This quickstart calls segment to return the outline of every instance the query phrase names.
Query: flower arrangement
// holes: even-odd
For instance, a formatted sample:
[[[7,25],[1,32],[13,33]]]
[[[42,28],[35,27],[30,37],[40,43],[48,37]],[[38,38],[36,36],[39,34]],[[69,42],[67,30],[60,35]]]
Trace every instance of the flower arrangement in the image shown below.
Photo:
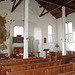
[[[54,46],[58,48],[60,46],[57,44]]]

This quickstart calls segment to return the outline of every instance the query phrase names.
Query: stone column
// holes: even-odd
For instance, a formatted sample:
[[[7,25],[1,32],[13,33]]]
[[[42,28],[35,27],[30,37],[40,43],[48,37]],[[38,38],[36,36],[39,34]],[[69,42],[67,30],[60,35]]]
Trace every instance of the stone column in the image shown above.
[[[62,19],[63,31],[62,38],[63,36],[62,41],[62,55],[66,55],[66,37],[65,24],[65,7],[63,5],[62,10]]]
[[[24,20],[25,18],[24,23],[24,51],[23,58],[28,58],[28,10],[29,0],[25,0],[25,14],[24,18],[25,16]]]

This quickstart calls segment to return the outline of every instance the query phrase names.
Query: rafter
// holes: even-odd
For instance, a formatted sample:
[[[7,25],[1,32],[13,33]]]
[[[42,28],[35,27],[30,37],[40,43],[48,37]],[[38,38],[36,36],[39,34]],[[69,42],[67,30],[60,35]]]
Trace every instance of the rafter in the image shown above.
[[[67,5],[62,4],[51,1],[42,0],[38,0],[36,1],[41,1],[46,3],[53,4],[59,6],[63,6],[67,7],[67,8],[75,11],[75,8],[67,6]]]
[[[60,0],[57,1],[62,2]]]
[[[58,9],[62,12],[61,8]]]
[[[59,6],[51,10],[41,14],[40,17],[44,16],[45,15],[50,12],[54,11],[54,10],[58,9],[62,12],[63,11],[59,8],[62,6]],[[73,0],[71,1],[67,1],[69,2],[64,4],[67,4],[73,1]]]
[[[63,11],[59,8],[60,12],[58,12],[52,15],[54,16],[59,14]],[[66,18],[67,17],[67,13],[65,13]]]
[[[64,2],[65,2],[65,0],[61,0]]]
[[[44,16],[44,15],[57,9],[61,7],[57,7],[55,8],[50,10],[40,15],[40,17]]]
[[[62,12],[58,12],[54,14],[52,15],[54,16],[61,13]]]
[[[41,7],[45,7],[48,6],[48,4],[42,4],[41,6],[39,6],[41,8]],[[50,5],[50,4],[49,4]]]
[[[42,4],[39,6],[40,8],[44,6],[43,5],[46,5],[44,4],[42,5]]]
[[[15,0],[10,0],[13,2]]]
[[[0,0],[0,2],[3,1],[8,1],[6,0]]]
[[[23,0],[19,0],[17,4],[15,6],[15,1],[14,1],[11,12],[13,12],[20,4]]]
[[[64,4],[68,4],[74,1],[75,0],[69,0],[65,2],[64,3]]]
[[[45,10],[45,7],[41,14],[40,16],[40,18],[42,14],[43,16],[43,14]]]
[[[14,8],[16,1],[17,0],[14,0],[13,6],[12,9]]]

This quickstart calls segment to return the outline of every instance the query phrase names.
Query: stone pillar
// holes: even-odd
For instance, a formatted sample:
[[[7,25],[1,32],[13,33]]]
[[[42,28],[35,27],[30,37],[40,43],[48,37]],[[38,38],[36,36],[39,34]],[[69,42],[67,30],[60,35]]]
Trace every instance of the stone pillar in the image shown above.
[[[62,19],[63,31],[62,38],[63,36],[62,41],[62,55],[66,55],[66,37],[65,24],[65,7],[63,5],[62,10]]]
[[[28,58],[28,8],[29,0],[25,0],[25,14],[24,18],[25,16],[24,20],[25,18],[24,23],[24,51],[23,58]]]

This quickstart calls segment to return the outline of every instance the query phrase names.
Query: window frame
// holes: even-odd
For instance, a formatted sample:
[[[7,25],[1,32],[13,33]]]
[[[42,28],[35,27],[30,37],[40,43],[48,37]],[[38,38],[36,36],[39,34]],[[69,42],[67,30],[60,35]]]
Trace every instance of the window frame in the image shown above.
[[[47,25],[50,26],[51,26],[52,30],[52,32],[51,30],[52,34],[49,34],[47,35],[52,37],[52,41],[50,42],[48,40],[48,44],[49,43],[53,43],[53,29],[52,25]]]
[[[66,39],[66,43],[72,43],[73,42],[73,24],[70,20],[69,22],[66,22],[65,25],[67,24],[67,32],[66,36],[68,36],[67,38]],[[69,33],[69,25],[70,21],[72,24],[72,33]],[[72,42],[70,41],[70,37],[69,37],[71,34],[72,36]],[[66,25],[65,28],[66,30]]]
[[[14,28],[17,26],[17,27],[20,26],[18,27],[23,27],[23,34],[21,35],[23,38],[24,34],[24,27],[20,25],[15,25]],[[15,34],[14,35],[15,38],[17,35],[15,37]],[[15,30],[14,32],[15,33]],[[19,33],[19,32],[18,31],[18,33]]]

